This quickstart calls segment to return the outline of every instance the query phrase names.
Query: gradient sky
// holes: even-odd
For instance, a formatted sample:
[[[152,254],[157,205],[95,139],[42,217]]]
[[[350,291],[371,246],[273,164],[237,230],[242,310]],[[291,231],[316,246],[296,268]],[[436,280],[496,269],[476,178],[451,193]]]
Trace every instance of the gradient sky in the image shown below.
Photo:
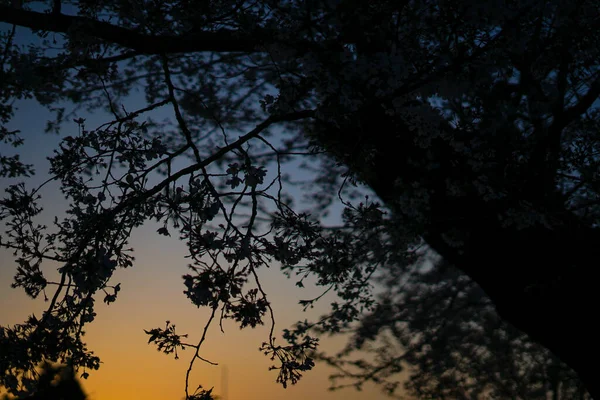
[[[154,346],[146,344],[148,339],[142,330],[163,326],[167,319],[176,324],[178,333],[188,333],[190,343],[197,342],[208,317],[208,310],[195,308],[183,293],[184,287],[181,277],[187,270],[188,260],[183,257],[188,252],[184,244],[175,238],[166,238],[156,233],[157,225],[149,224],[133,233],[130,243],[135,250],[136,261],[133,268],[116,271],[111,282],[120,282],[122,289],[116,302],[110,305],[103,304],[101,296],[97,297],[96,305],[97,319],[87,327],[86,339],[89,346],[101,359],[103,363],[99,371],[90,371],[90,378],[82,383],[91,400],[136,400],[183,399],[184,391],[185,373],[192,355],[191,349],[181,353],[179,360],[158,352]],[[284,390],[275,381],[277,373],[267,369],[273,363],[257,349],[268,337],[268,327],[241,330],[233,323],[224,323],[225,333],[221,333],[217,324],[213,324],[200,355],[221,365],[216,367],[196,362],[190,385],[202,384],[206,388],[215,387],[214,393],[221,394],[221,366],[226,366],[228,371],[228,400],[271,400],[282,399],[297,400],[310,398],[332,400],[382,399],[386,397],[376,387],[367,387],[362,393],[350,388],[334,392],[326,391],[329,385],[328,376],[333,370],[320,363],[304,376],[297,385]],[[317,317],[330,303],[326,297],[320,310],[316,308],[309,314],[303,313],[296,301],[309,298],[317,292],[295,288],[294,281],[286,279],[276,265],[262,271],[262,283],[276,314],[276,332],[278,336],[282,330],[300,319]],[[45,109],[31,101],[19,103],[20,108],[10,127],[21,129],[27,145],[21,152],[25,161],[35,163],[38,175],[34,180],[41,182],[49,164],[45,159],[60,140],[57,136],[42,133],[49,114]],[[22,323],[32,311],[39,316],[45,307],[44,300],[30,300],[21,289],[10,289],[15,269],[12,253],[2,250],[0,258],[0,325]],[[42,191],[44,211],[42,222],[48,223],[66,207],[65,200],[55,187],[50,186]],[[343,339],[322,339],[321,348],[332,352],[343,345]],[[79,115],[87,119],[86,127],[93,128],[107,120],[100,113],[93,115]],[[64,129],[64,135],[76,133],[77,127],[74,123]],[[47,264],[43,270],[51,276],[57,265]],[[0,186],[5,187],[11,180],[5,179]]]

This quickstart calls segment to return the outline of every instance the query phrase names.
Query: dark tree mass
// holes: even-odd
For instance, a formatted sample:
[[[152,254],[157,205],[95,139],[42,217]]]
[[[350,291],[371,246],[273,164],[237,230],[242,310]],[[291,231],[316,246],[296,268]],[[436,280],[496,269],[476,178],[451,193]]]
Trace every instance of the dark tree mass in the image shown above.
[[[0,212],[5,229],[0,245],[15,252],[17,267],[13,287],[22,287],[30,297],[49,296],[47,312],[14,327],[0,327],[0,385],[17,397],[35,391],[36,366],[45,361],[67,363],[84,371],[99,368],[99,360],[82,342],[83,327],[94,320],[95,299],[117,302],[120,284],[111,280],[113,270],[134,265],[127,243],[132,230],[151,220],[162,225],[156,235],[177,236],[189,246],[190,272],[183,277],[185,294],[193,304],[212,310],[209,322],[233,318],[242,328],[275,321],[275,316],[260,280],[265,266],[275,263],[301,287],[308,276],[338,297],[327,316],[286,329],[280,342],[272,331],[261,348],[273,360],[280,384],[294,383],[320,359],[340,369],[334,380],[358,387],[371,380],[391,394],[399,388],[398,372],[408,367],[405,389],[422,398],[489,398],[564,399],[600,397],[596,265],[600,258],[599,193],[600,2],[589,0],[483,0],[363,1],[341,0],[264,1],[216,0],[1,1],[0,6],[0,141],[0,176],[8,181]],[[6,128],[17,110],[15,100],[34,100],[54,111],[46,130],[63,138],[59,147],[49,151],[48,185],[56,184],[67,200],[68,211],[47,228],[35,222],[41,212],[39,189],[29,183],[35,171],[19,158],[19,146],[27,142],[27,133]],[[190,342],[170,324],[145,331],[165,354],[192,347],[200,361],[205,334]],[[346,349],[336,356],[321,352],[315,335],[352,333]],[[90,127],[80,115],[99,109],[111,116],[102,126]],[[190,390],[197,385],[186,380],[186,399],[210,398],[210,392]],[[58,281],[46,278],[47,264],[58,265]],[[144,95],[133,110],[129,99],[138,89]],[[157,110],[170,113],[170,120],[156,119]],[[368,360],[352,358],[355,353],[371,354]],[[300,301],[307,308],[319,299]]]

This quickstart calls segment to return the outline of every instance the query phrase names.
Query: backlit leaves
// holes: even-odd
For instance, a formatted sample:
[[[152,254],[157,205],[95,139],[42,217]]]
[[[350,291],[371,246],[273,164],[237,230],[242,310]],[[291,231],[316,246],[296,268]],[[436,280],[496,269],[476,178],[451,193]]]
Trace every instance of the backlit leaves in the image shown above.
[[[187,334],[180,335],[175,333],[175,325],[170,323],[170,321],[166,321],[165,329],[157,328],[143,331],[149,336],[148,343],[155,343],[158,351],[164,352],[166,354],[174,353],[177,360],[179,357],[176,349],[185,350],[185,346],[181,341],[182,338],[187,338]]]

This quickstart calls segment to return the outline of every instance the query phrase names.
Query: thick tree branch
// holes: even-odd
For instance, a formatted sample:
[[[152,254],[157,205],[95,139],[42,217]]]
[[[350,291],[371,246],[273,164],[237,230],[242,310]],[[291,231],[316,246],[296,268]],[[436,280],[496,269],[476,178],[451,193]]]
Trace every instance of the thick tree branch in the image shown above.
[[[26,27],[36,30],[68,34],[76,29],[81,30],[86,34],[130,49],[143,54],[162,54],[188,52],[257,52],[261,42],[256,36],[242,35],[236,32],[228,30],[220,30],[216,32],[199,32],[182,35],[149,35],[101,21],[94,20],[90,18],[60,14],[49,14],[13,8],[9,6],[0,5],[0,22]]]
[[[550,129],[555,130],[562,129],[575,119],[579,117],[581,114],[585,113],[600,96],[600,74],[590,85],[589,91],[584,95],[578,103],[566,109],[556,117],[556,118]]]

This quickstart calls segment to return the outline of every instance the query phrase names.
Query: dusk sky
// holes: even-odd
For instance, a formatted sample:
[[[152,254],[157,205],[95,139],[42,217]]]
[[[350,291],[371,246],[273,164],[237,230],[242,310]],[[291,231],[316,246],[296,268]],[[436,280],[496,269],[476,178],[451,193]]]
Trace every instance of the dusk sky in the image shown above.
[[[90,378],[82,383],[91,400],[134,400],[183,399],[184,393],[185,373],[192,355],[191,349],[181,352],[179,360],[157,351],[155,346],[147,344],[148,337],[143,330],[164,326],[166,319],[176,324],[178,333],[189,333],[189,343],[197,343],[209,314],[208,310],[196,308],[183,293],[184,287],[181,276],[188,272],[187,248],[176,237],[166,238],[155,233],[158,225],[149,224],[133,233],[130,243],[135,250],[135,267],[126,270],[118,269],[111,280],[114,284],[120,282],[122,289],[115,303],[107,305],[102,302],[103,294],[96,295],[97,320],[86,326],[86,342],[103,363],[99,371],[90,371]],[[190,385],[202,384],[204,388],[215,387],[214,393],[222,394],[221,376],[224,365],[228,371],[228,400],[269,400],[284,399],[295,400],[311,398],[329,400],[380,399],[387,398],[375,387],[369,387],[361,393],[352,388],[330,393],[328,377],[333,370],[320,363],[303,377],[297,385],[284,390],[275,380],[278,372],[267,370],[273,362],[257,349],[268,337],[268,326],[242,330],[230,321],[226,321],[224,334],[219,331],[218,323],[214,323],[202,348],[201,356],[220,365],[212,366],[196,361]],[[302,290],[294,286],[294,280],[287,280],[276,265],[261,271],[262,284],[275,311],[277,339],[283,329],[289,327],[300,319],[315,318],[327,309],[332,297],[322,299],[320,308],[304,314],[297,300],[309,298],[319,293],[309,288]],[[50,113],[32,101],[21,103],[10,128],[20,128],[27,144],[20,151],[25,161],[35,163],[37,174],[33,181],[38,182],[44,181],[49,162],[45,159],[60,140],[57,136],[42,132]],[[11,253],[3,250],[0,256],[0,325],[21,324],[32,311],[40,316],[46,305],[42,296],[34,301],[27,297],[22,289],[10,289],[16,267]],[[60,215],[67,204],[55,185],[50,185],[42,191],[44,211],[40,221],[49,225],[55,215]],[[344,344],[343,338],[328,339],[322,338],[321,348],[332,353]],[[87,119],[86,126],[91,129],[106,121],[101,112],[96,115],[79,115]],[[56,266],[49,263],[42,268],[49,278],[56,275]],[[64,135],[74,134],[79,128],[73,123],[64,130]],[[48,287],[47,295],[51,296],[53,287]],[[11,182],[4,180],[2,188]]]
[[[405,2],[313,1],[289,2],[118,0],[107,2],[68,0],[0,0],[0,375],[0,399],[73,397],[77,384],[57,385],[64,377],[37,375],[55,361],[79,367],[75,374],[89,400],[199,400],[210,388],[216,400],[389,400],[382,387],[406,400],[404,387],[421,398],[600,398],[596,369],[588,362],[600,355],[592,314],[580,313],[593,307],[596,281],[588,260],[598,258],[600,175],[600,68],[599,1]],[[316,336],[332,367],[310,358]],[[308,328],[357,333],[321,337]],[[33,165],[34,177],[3,178],[29,172],[20,163]],[[362,375],[380,383],[354,387]],[[355,379],[330,380],[331,375],[346,373]],[[331,392],[331,385],[351,386]]]

